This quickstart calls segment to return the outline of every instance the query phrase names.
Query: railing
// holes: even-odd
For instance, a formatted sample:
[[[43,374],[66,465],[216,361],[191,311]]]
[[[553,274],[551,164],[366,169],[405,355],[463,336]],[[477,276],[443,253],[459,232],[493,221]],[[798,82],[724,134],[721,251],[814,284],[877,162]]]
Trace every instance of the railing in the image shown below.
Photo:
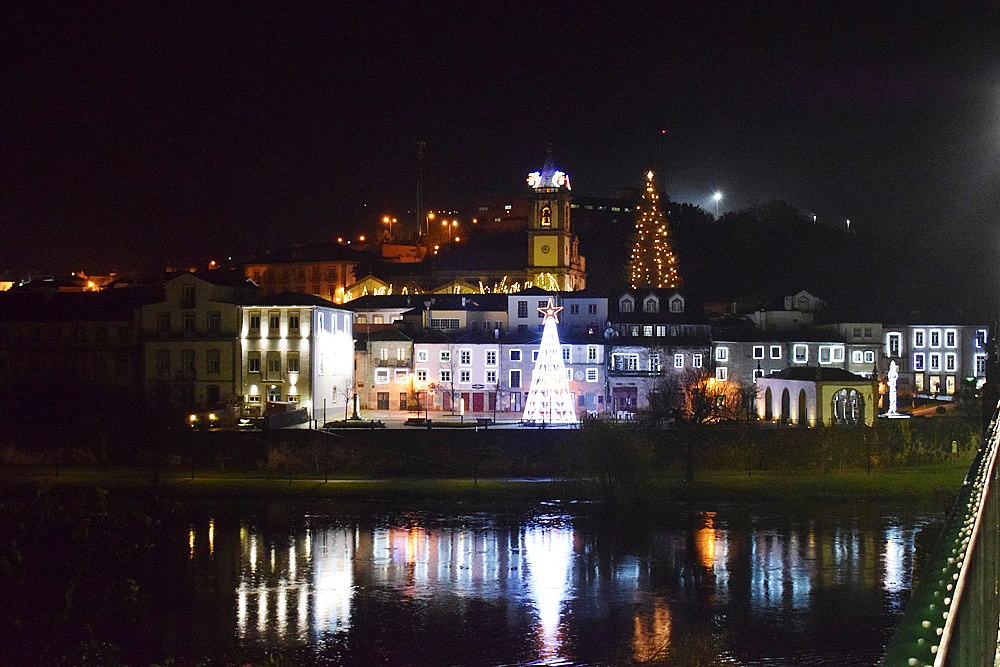
[[[883,664],[887,666],[896,665],[970,666],[983,667],[1000,665],[998,653],[998,631],[1000,627],[1000,490],[997,475],[997,453],[1000,436],[999,405],[988,433],[965,479],[936,546],[926,563],[899,625],[887,649]]]

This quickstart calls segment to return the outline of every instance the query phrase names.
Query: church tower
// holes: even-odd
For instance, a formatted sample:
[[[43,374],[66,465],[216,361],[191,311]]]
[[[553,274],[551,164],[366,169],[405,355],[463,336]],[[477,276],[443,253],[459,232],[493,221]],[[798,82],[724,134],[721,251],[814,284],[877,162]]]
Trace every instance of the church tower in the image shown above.
[[[571,291],[585,289],[585,269],[584,258],[579,255],[578,242],[571,230],[570,217],[571,188],[568,175],[554,167],[550,146],[543,168],[528,175],[527,181],[529,189],[528,246],[528,278],[535,285],[544,289]]]

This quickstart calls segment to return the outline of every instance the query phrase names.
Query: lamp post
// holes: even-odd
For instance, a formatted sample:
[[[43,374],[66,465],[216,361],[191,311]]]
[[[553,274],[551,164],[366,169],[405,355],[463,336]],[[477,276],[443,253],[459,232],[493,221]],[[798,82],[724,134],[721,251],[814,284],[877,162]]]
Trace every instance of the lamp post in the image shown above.
[[[716,211],[716,219],[718,219],[720,214],[719,203],[723,196],[721,192],[716,191],[713,196],[713,199],[715,203]]]

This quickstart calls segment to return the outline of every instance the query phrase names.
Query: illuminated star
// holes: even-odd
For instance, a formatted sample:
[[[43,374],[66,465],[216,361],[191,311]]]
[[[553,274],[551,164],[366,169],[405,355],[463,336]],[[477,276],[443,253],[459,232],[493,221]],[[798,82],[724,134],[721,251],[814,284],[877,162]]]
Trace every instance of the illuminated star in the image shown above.
[[[537,308],[538,311],[544,315],[543,322],[549,318],[553,319],[558,324],[558,319],[557,314],[564,309],[563,307],[554,305],[551,297],[550,296],[547,306]]]

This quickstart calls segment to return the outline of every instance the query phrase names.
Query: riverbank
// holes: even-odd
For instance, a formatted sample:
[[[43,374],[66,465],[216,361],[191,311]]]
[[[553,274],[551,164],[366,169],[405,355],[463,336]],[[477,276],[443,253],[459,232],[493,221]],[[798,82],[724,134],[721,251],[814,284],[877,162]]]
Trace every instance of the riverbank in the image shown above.
[[[267,474],[180,472],[121,469],[75,468],[70,470],[40,469],[9,471],[0,474],[0,495],[7,497],[29,497],[42,488],[69,491],[96,487],[123,494],[157,495],[181,499],[325,499],[397,503],[429,503],[590,502],[602,499],[599,484],[590,478],[382,479]],[[636,500],[651,505],[685,502],[710,502],[745,503],[787,501],[925,501],[945,508],[954,499],[967,472],[968,462],[959,461],[868,472],[861,470],[822,472],[757,471],[752,473],[728,471],[700,471],[693,482],[685,482],[681,476],[656,477],[646,480]]]

